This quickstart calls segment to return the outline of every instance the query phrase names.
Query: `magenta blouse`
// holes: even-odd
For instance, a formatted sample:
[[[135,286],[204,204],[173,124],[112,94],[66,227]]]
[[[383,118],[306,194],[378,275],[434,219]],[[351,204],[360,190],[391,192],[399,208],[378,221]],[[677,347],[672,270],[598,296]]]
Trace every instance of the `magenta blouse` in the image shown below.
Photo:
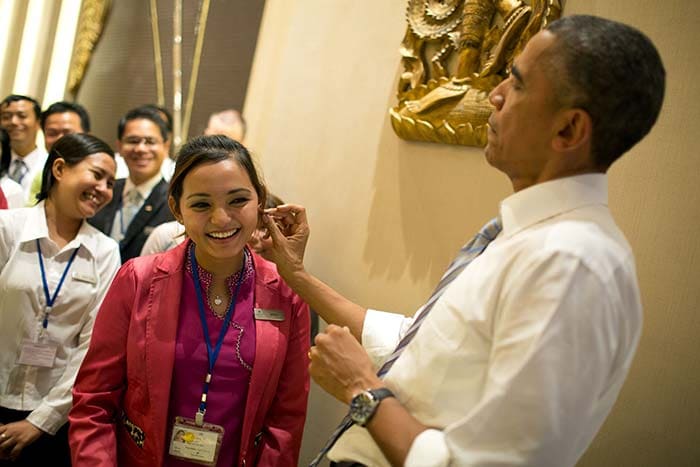
[[[203,421],[221,426],[225,429],[217,466],[234,466],[238,456],[248,387],[255,355],[255,324],[253,315],[255,275],[251,254],[246,252],[241,286],[231,322],[225,336],[220,353],[213,370],[213,374],[207,397],[207,410]],[[176,416],[194,419],[199,403],[208,366],[207,351],[199,314],[191,266],[188,253],[186,261],[187,272],[184,277],[178,324],[174,366],[168,414],[168,429],[166,443],[165,466],[191,466],[196,464],[173,458],[167,452],[169,448],[173,423]],[[205,297],[205,313],[212,346],[216,344],[224,319],[213,313]],[[200,267],[199,272],[203,292],[206,298],[211,281],[211,275]],[[230,295],[233,296],[240,271],[227,279]]]

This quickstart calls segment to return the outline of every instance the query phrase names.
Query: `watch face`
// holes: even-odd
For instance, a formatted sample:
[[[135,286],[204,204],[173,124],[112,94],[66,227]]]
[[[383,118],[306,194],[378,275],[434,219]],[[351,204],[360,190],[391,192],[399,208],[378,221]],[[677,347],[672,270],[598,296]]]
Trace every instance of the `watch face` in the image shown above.
[[[369,392],[362,392],[353,398],[350,405],[350,418],[356,423],[363,426],[373,414],[378,403]]]

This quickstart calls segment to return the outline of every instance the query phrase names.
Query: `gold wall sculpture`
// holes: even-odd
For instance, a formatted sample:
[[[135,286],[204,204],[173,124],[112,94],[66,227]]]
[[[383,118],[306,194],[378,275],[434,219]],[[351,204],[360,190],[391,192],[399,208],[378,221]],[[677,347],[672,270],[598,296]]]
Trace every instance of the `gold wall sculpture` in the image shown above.
[[[397,135],[402,139],[484,147],[487,140],[487,120],[493,108],[488,101],[488,93],[507,76],[513,59],[531,37],[561,14],[560,0],[412,0],[408,0],[406,17],[408,25],[400,48],[403,70],[398,83],[398,104],[390,112],[392,126]]]
[[[74,48],[72,55],[70,69],[68,79],[68,91],[74,96],[77,94],[83,79],[88,64],[92,55],[94,48],[102,33],[104,25],[110,6],[111,0],[83,0],[80,13]]]

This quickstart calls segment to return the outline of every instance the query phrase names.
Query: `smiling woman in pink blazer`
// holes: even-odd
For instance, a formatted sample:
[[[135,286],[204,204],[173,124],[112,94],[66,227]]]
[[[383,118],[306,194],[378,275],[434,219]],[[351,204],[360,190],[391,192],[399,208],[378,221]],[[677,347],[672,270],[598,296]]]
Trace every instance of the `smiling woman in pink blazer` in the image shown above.
[[[222,465],[296,466],[306,412],[309,385],[308,370],[309,322],[308,308],[279,277],[275,267],[245,247],[255,229],[266,194],[245,147],[221,135],[195,138],[182,147],[170,188],[170,206],[177,220],[184,224],[188,240],[166,253],[132,259],[121,268],[107,295],[95,323],[91,345],[75,382],[69,432],[73,465],[155,466]]]

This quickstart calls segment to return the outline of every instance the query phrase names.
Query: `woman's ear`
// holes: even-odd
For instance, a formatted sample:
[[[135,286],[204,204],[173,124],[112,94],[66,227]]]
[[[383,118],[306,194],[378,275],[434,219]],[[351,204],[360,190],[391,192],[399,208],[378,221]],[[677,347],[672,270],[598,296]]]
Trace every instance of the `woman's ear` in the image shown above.
[[[176,219],[178,223],[183,224],[181,213],[179,209],[178,203],[176,201],[173,196],[169,196],[168,199],[168,204],[171,211]]]
[[[263,220],[262,217],[264,213],[264,208],[262,204],[258,204],[257,227],[258,228],[260,228],[264,226]]]
[[[61,179],[66,167],[66,164],[64,159],[59,157],[59,158],[55,159],[52,165],[52,173],[55,179],[55,180],[59,181]]]

